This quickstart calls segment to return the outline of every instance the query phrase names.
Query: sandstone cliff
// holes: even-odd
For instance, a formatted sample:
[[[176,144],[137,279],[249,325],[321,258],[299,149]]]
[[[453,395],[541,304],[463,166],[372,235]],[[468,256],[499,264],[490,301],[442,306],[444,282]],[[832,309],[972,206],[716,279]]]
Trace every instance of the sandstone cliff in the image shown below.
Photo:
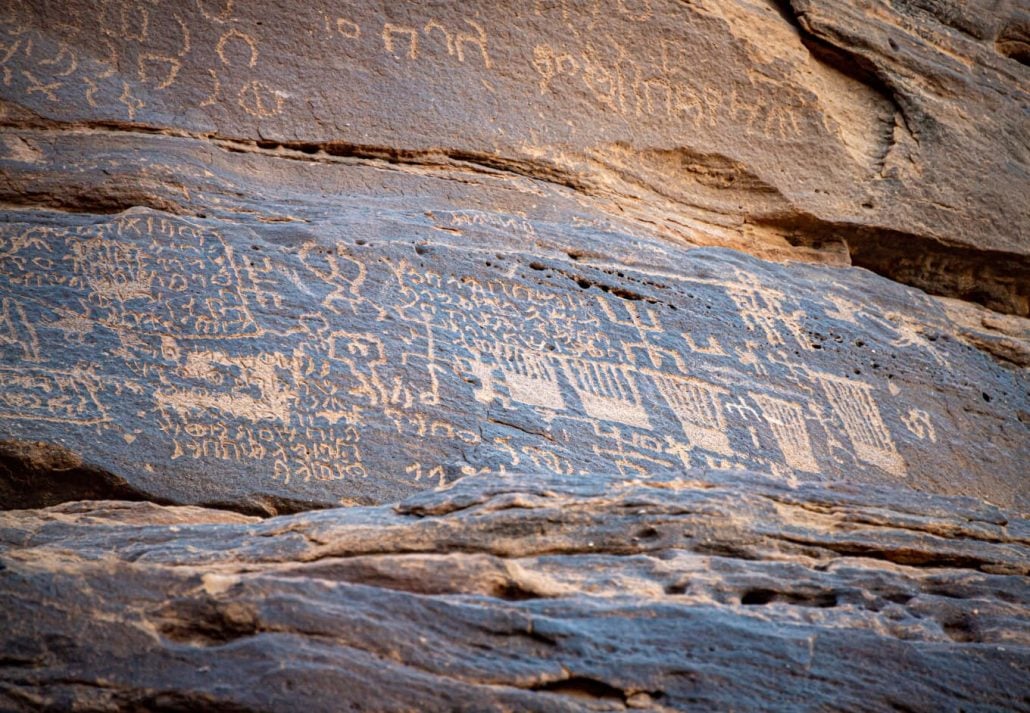
[[[1027,592],[1030,447],[1030,68],[1030,7],[1020,0],[531,0],[524,3],[27,0],[0,7],[0,509],[0,702],[13,709],[458,709],[1013,709],[1030,706]]]

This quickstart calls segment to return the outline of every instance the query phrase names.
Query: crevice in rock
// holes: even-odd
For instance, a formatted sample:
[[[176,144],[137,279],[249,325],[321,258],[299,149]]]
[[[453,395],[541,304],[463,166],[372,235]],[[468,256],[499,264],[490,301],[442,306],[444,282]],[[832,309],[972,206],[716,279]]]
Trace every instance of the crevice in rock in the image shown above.
[[[804,13],[795,11],[790,0],[768,0],[785,21],[792,25],[798,33],[802,42],[815,58],[851,79],[861,83],[873,90],[889,103],[898,112],[902,112],[902,108],[890,84],[869,60],[855,53],[834,45],[813,33],[808,26]]]
[[[103,500],[138,502],[149,502],[159,505],[182,505],[170,499],[157,497],[131,485],[127,480],[107,470],[86,463],[80,455],[58,444],[15,440],[0,441],[0,511],[51,507],[65,502]],[[197,503],[199,507],[229,511],[252,516],[269,517],[315,510],[325,507],[305,501],[269,495],[262,495],[239,501],[212,501]]]
[[[514,419],[507,419],[499,418],[493,415],[489,415],[485,418],[487,422],[517,430],[530,436],[542,437],[550,441],[554,440],[553,436],[545,431],[531,429],[521,424],[515,422]]]
[[[823,245],[845,243],[853,266],[864,268],[896,282],[921,289],[930,294],[958,299],[979,304],[998,312],[1026,317],[1030,312],[1030,260],[1015,254],[950,245],[931,237],[879,227],[829,222],[810,215],[793,214],[760,219],[757,223],[780,230],[792,245],[820,249]]]
[[[820,608],[832,608],[838,605],[838,598],[836,593],[831,591],[825,592],[802,592],[780,591],[763,588],[755,588],[742,593],[740,601],[743,606],[762,606],[777,603],[782,603],[797,606]]]
[[[572,676],[568,678],[532,686],[529,690],[553,693],[579,698],[625,702],[627,698],[626,692],[597,679],[583,676]]]
[[[220,500],[208,501],[199,504],[200,507],[236,512],[245,515],[267,518],[293,514],[330,508],[331,506],[301,499],[295,499],[269,494],[251,496],[242,500],[224,501]]]
[[[61,191],[40,191],[24,190],[22,186],[13,190],[0,192],[0,211],[21,210],[46,210],[70,213],[86,213],[96,215],[113,215],[135,208],[142,207],[175,215],[200,216],[198,212],[191,210],[179,203],[169,200],[154,193],[139,190],[139,182],[128,185],[113,181],[106,185],[96,186],[64,186]]]
[[[194,713],[198,711],[217,711],[221,713],[254,713],[254,708],[247,706],[234,704],[195,692],[164,691],[137,696],[119,695],[115,697],[118,701],[117,709],[129,713]]]
[[[85,464],[80,456],[58,444],[7,440],[0,442],[0,510],[26,509],[47,507],[69,501],[94,500],[151,501],[162,505],[173,504],[168,501],[152,498],[113,473]]]
[[[998,53],[1006,57],[1014,60],[1025,66],[1030,67],[1030,18],[1013,21],[1003,27],[999,33],[995,43]]]
[[[780,539],[798,544],[819,546],[829,550],[840,556],[875,559],[910,567],[932,569],[938,568],[965,569],[979,571],[985,566],[989,566],[995,563],[970,555],[963,555],[955,553],[937,552],[927,549],[919,549],[900,547],[890,548],[878,547],[872,543],[820,541],[781,535]]]

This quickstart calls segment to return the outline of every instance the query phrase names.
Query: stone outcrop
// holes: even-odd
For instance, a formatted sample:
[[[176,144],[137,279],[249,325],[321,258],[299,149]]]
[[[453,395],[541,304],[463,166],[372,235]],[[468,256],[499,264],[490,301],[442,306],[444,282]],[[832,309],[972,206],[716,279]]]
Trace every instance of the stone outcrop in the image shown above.
[[[162,710],[400,710],[759,709],[994,710],[1030,707],[1027,596],[1030,435],[1029,9],[1021,2],[774,0],[537,0],[507,2],[26,1],[0,7],[0,638],[0,708]]]
[[[870,488],[787,485],[765,477],[694,472],[646,479],[502,476],[464,479],[447,490],[421,494],[395,507],[353,507],[260,520],[223,511],[101,501],[0,514],[0,651],[0,703],[5,709],[498,711],[677,710],[1015,710],[1027,706],[1030,684],[1027,572],[1030,567],[1030,522],[976,501]]]
[[[554,3],[458,5],[303,9],[199,0],[194,4],[70,3],[59,13],[44,4],[12,4],[4,20],[2,197],[8,210],[0,234],[3,460],[0,488],[11,506],[47,505],[105,489],[135,497],[270,513],[341,504],[385,502],[471,474],[488,472],[643,473],[694,467],[744,467],[783,475],[892,484],[1026,505],[1028,331],[1026,321],[927,296],[844,265],[853,260],[905,282],[1025,314],[1025,156],[1012,143],[1025,131],[1024,67],[989,41],[1020,22],[1016,10],[970,19],[960,7],[910,6],[883,15],[837,3]],[[696,245],[740,248],[758,257],[817,262],[774,264]],[[21,457],[49,450],[43,461],[82,463],[71,474]]]
[[[637,229],[678,243],[743,246],[757,253],[855,263],[941,294],[966,297],[1007,312],[1028,313],[1028,256],[1025,210],[1027,124],[1026,7],[1017,2],[995,2],[991,9],[952,0],[883,4],[825,0],[738,0],[734,2],[654,0],[532,0],[523,6],[482,1],[432,6],[386,2],[291,5],[198,0],[172,4],[124,2],[9,3],[3,23],[3,96],[8,125],[43,130],[43,135],[10,136],[9,158],[33,156],[57,131],[91,148],[96,130],[166,134],[222,143],[222,150],[296,151],[313,159],[379,159],[407,165],[490,167],[577,189],[598,210],[627,218]],[[91,204],[111,210],[138,204],[208,213],[204,194],[153,195],[162,168],[148,161],[152,182],[89,181],[78,192],[13,181],[3,198],[13,203]]]

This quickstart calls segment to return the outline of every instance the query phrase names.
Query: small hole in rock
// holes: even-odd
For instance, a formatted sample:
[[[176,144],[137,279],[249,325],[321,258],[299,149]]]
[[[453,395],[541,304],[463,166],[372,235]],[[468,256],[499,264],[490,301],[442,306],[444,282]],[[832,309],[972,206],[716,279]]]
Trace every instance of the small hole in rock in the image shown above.
[[[747,606],[758,606],[768,604],[776,599],[776,592],[766,589],[754,589],[744,593],[741,598],[741,604]]]

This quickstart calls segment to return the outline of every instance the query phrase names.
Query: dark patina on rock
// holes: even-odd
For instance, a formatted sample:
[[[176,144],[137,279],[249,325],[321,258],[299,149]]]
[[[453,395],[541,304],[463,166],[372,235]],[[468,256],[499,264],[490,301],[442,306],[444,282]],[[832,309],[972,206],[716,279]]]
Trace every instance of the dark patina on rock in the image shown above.
[[[1019,39],[1027,26],[1027,10],[1019,3],[995,3],[988,8],[952,0],[863,5],[843,0],[732,1],[620,0],[431,3],[363,2],[278,3],[207,0],[173,3],[73,0],[59,4],[30,0],[6,3],[0,18],[0,92],[9,126],[50,126],[58,131],[125,130],[192,136],[316,153],[416,162],[445,158],[496,167],[576,187],[593,198],[598,210],[632,219],[640,229],[683,243],[743,247],[760,254],[857,263],[906,283],[1024,315],[1030,310],[1030,252],[1026,221],[1028,72]],[[4,199],[22,204],[26,194],[14,188]]]
[[[384,502],[473,473],[538,471],[569,474],[612,470],[631,478],[692,467],[746,467],[789,477],[907,485],[936,492],[978,494],[998,502],[1025,502],[1026,427],[1019,418],[1030,410],[1022,373],[960,339],[945,309],[924,296],[867,273],[814,266],[776,265],[721,249],[684,250],[589,225],[572,229],[480,210],[378,210],[375,217],[338,205],[331,222],[313,214],[299,225],[170,216],[141,208],[110,217],[11,214],[0,229],[5,339],[0,389],[7,438],[58,443],[152,498],[272,510],[356,502]],[[607,257],[606,243],[632,246],[637,265]]]

